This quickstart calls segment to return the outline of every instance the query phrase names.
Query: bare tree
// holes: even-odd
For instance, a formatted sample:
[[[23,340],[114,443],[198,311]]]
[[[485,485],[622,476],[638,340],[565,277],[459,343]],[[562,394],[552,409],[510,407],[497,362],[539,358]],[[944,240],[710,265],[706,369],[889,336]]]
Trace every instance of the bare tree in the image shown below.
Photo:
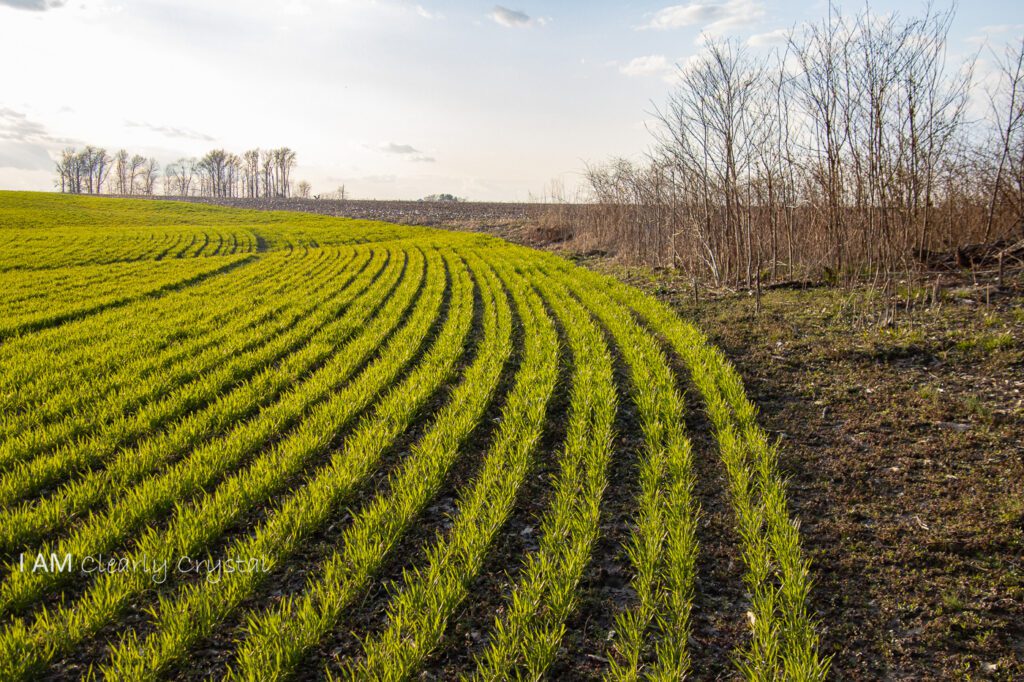
[[[260,150],[257,148],[244,152],[242,157],[244,190],[245,196],[251,198],[259,198],[261,185],[260,180],[261,175],[260,170]]]
[[[95,194],[102,193],[103,186],[107,179],[111,166],[111,158],[105,149],[90,146],[86,146],[82,151],[75,154],[75,160],[69,164],[74,175],[73,192],[78,193],[84,193]]]
[[[167,165],[163,175],[164,193],[182,196],[246,197],[273,196],[287,197],[290,191],[292,171],[296,164],[296,155],[293,150],[284,147],[263,152],[258,149],[249,150],[240,157],[223,149],[210,150],[201,160],[183,158]],[[66,148],[55,165],[57,177],[54,183],[65,193],[100,193],[105,186],[108,191],[120,194],[154,194],[161,165],[153,158],[146,158],[139,154],[131,155],[123,148],[112,158],[101,148],[87,146],[80,152],[73,148]],[[309,192],[308,182],[304,191]]]
[[[223,150],[211,150],[201,160],[181,159],[168,165],[163,176],[165,193],[183,196],[201,196],[225,198],[242,197],[288,197],[291,193],[291,174],[296,165],[296,153],[285,146],[268,151],[250,150],[240,157]],[[153,194],[161,167],[156,159],[147,159],[138,154],[130,156],[126,150],[120,150],[113,159],[102,148],[87,146],[80,152],[69,146],[54,166],[57,176],[54,183],[67,193],[100,193],[104,187],[118,195]]]
[[[994,132],[996,153],[995,171],[990,192],[984,236],[984,242],[991,238],[995,224],[998,205],[1009,206],[1007,224],[1019,228],[1021,238],[1024,238],[1024,38],[1014,47],[1008,47],[999,60],[999,83],[996,89],[988,93]]]
[[[209,152],[198,162],[198,169],[201,180],[201,194],[216,197],[225,197],[230,195],[231,163],[232,155],[223,149],[216,149]]]
[[[716,284],[750,286],[764,277],[815,275],[839,279],[881,275],[891,281],[894,270],[911,273],[931,249],[1004,234],[1024,222],[1024,47],[1007,52],[999,91],[992,94],[994,129],[986,144],[964,115],[972,85],[973,61],[957,66],[946,63],[946,44],[953,13],[928,9],[918,19],[872,13],[869,7],[850,20],[831,7],[826,19],[790,33],[787,46],[768,61],[750,56],[735,40],[708,41],[702,54],[682,68],[667,104],[656,112],[655,146],[645,167],[618,159],[586,171],[594,203],[571,232],[590,247],[610,248],[625,260],[681,267]]]
[[[139,170],[138,177],[138,187],[141,193],[147,195],[153,195],[155,191],[156,181],[158,177],[160,167],[155,158],[149,158],[143,164]]]
[[[296,194],[298,198],[306,199],[310,198],[311,190],[311,186],[309,182],[303,180],[298,183],[296,189]]]
[[[141,155],[135,154],[129,159],[127,172],[128,178],[128,194],[135,194],[138,182],[142,169],[147,160]]]
[[[275,156],[271,151],[267,150],[261,152],[260,161],[260,171],[262,178],[263,197],[272,197],[277,195],[277,191],[275,182],[276,176],[274,172],[275,168]]]
[[[72,147],[63,149],[60,160],[56,164],[61,192],[73,193],[78,194],[83,192],[83,157]]]
[[[850,127],[845,117],[849,111],[850,89],[848,67],[851,47],[851,30],[844,19],[835,12],[830,4],[828,17],[820,24],[807,25],[803,35],[791,37],[789,46],[801,66],[801,78],[795,80],[797,98],[812,123],[812,133],[808,138],[812,162],[811,175],[824,197],[826,205],[825,230],[828,243],[828,257],[836,271],[841,271],[844,263],[845,242],[842,204],[845,192],[843,155],[849,139]]]
[[[282,147],[277,149],[271,150],[271,154],[273,161],[274,185],[275,190],[274,195],[281,197],[288,197],[290,192],[290,174],[296,163],[296,153],[292,150],[286,147]]]
[[[701,57],[680,72],[680,84],[671,95],[666,108],[657,113],[662,126],[658,138],[657,156],[677,176],[681,178],[697,208],[688,222],[701,244],[706,266],[713,280],[730,279],[741,271],[749,284],[753,276],[752,231],[751,216],[744,208],[744,193],[755,156],[755,102],[764,79],[765,67],[762,61],[753,59],[737,42],[709,40]]]
[[[197,172],[197,160],[190,158],[181,158],[176,162],[168,165],[165,170],[165,192],[178,196],[190,196],[194,190],[194,182]]]
[[[114,157],[114,167],[112,173],[114,185],[114,193],[120,195],[125,195],[130,193],[129,172],[129,153],[124,149],[120,149]]]

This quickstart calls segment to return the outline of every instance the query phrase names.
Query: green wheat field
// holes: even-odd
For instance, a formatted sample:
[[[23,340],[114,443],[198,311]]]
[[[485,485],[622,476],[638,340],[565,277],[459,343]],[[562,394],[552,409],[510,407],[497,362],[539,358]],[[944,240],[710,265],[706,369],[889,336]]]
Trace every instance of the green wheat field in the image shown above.
[[[703,334],[653,297],[557,257],[481,235],[293,213],[247,211],[191,204],[0,192],[0,680],[76,677],[134,680],[202,677],[261,680],[311,675],[360,679],[402,679],[416,676],[465,642],[448,634],[467,605],[487,601],[488,617],[459,674],[470,679],[543,678],[559,655],[600,535],[602,510],[614,486],[629,485],[631,522],[621,553],[631,595],[607,615],[606,650],[589,651],[609,679],[677,679],[693,673],[687,645],[701,556],[700,510],[694,496],[694,453],[684,421],[688,410],[707,414],[733,514],[746,603],[737,606],[748,632],[731,665],[748,680],[821,679],[828,670],[807,604],[812,575],[789,511],[775,446],[760,427],[737,372]],[[539,466],[549,470],[529,550],[494,564],[494,555]],[[626,408],[637,414],[634,481],[612,480],[609,465],[623,453],[616,418]],[[450,489],[453,502],[443,522],[423,527],[425,510]],[[322,642],[357,628],[342,656],[325,653]],[[485,570],[506,573],[499,594],[480,593]],[[372,592],[383,606],[375,618],[354,619]],[[225,648],[214,655],[196,659],[213,641]]]

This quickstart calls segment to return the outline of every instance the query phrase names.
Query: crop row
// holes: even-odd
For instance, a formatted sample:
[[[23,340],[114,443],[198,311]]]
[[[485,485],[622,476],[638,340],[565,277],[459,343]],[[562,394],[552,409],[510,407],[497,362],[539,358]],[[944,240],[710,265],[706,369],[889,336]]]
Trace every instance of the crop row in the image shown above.
[[[640,417],[645,444],[639,471],[640,491],[633,534],[626,549],[633,572],[632,586],[637,596],[634,607],[617,615],[615,651],[611,652],[610,678],[623,680],[637,679],[643,673],[659,679],[682,679],[691,671],[687,646],[696,574],[697,546],[697,510],[693,495],[692,447],[685,433],[684,405],[672,371],[656,341],[599,288],[586,286],[580,279],[559,271],[556,277],[586,305],[612,335],[631,374],[634,400]],[[644,659],[645,649],[653,649],[653,661],[647,664]]]
[[[0,470],[48,451],[57,443],[71,441],[98,431],[114,432],[119,445],[206,401],[231,384],[249,376],[253,368],[259,368],[261,355],[273,360],[275,346],[288,346],[302,340],[303,332],[322,323],[320,316],[312,314],[328,304],[335,290],[331,286],[310,292],[297,277],[281,276],[282,288],[270,288],[258,295],[243,291],[216,304],[212,311],[207,298],[206,316],[192,321],[192,325],[207,332],[178,340],[168,354],[151,353],[144,363],[131,363],[122,371],[110,371],[103,378],[86,376],[81,379],[95,386],[92,395],[70,382],[44,402],[7,420],[8,436],[0,445]],[[343,290],[349,279],[348,259],[313,268],[314,276]],[[234,313],[226,319],[214,312],[226,307]]]
[[[204,445],[209,437],[247,418],[260,409],[267,408],[293,381],[329,361],[332,355],[370,316],[384,297],[392,291],[401,273],[401,267],[396,265],[375,280],[376,268],[369,271],[334,303],[337,308],[348,306],[347,314],[317,330],[300,349],[270,365],[233,390],[222,395],[206,408],[194,412],[160,433],[118,453],[116,459],[59,489],[44,500],[14,508],[0,515],[0,547],[9,551],[23,546],[57,530],[69,520],[95,507],[100,500],[107,499],[155,472],[188,450]],[[368,289],[364,289],[371,280],[375,283]],[[91,455],[106,454],[92,450]],[[283,413],[279,418],[288,419]]]
[[[226,434],[193,447],[175,438],[162,439],[137,449],[118,459],[110,469],[124,488],[109,507],[78,525],[69,537],[41,548],[39,552],[87,556],[110,550],[147,524],[244,464],[267,444],[297,424],[308,432],[313,429],[314,418],[321,415],[331,423],[345,423],[355,411],[356,401],[345,404],[340,411],[332,412],[339,400],[335,390],[344,384],[375,351],[377,347],[399,325],[402,314],[418,294],[424,272],[423,256],[412,253],[406,281],[370,324],[364,324],[367,313],[375,308],[376,300],[364,299],[361,307],[350,312],[351,329],[361,329],[360,333],[338,348],[329,361],[249,419],[229,422]],[[30,604],[37,595],[69,578],[70,574],[16,572],[11,573],[0,588],[0,609]],[[85,479],[84,490],[93,491],[91,497],[109,492],[107,477]],[[298,432],[278,441],[274,449],[279,450],[294,442],[299,446],[305,443]],[[161,471],[161,466],[179,451],[187,455]],[[416,311],[424,319],[432,310],[431,303],[421,304]],[[283,378],[296,377],[286,366]],[[373,393],[358,398],[367,402]]]
[[[418,306],[401,329],[392,335],[405,301],[395,297],[400,309],[385,311],[317,373],[279,402],[213,445],[200,448],[161,475],[147,478],[106,511],[63,542],[59,553],[85,557],[109,550],[112,538],[125,538],[162,510],[178,503],[173,520],[163,529],[152,526],[134,542],[133,556],[172,561],[178,556],[198,554],[248,510],[265,503],[332,443],[335,434],[350,422],[408,364],[436,318],[445,289],[445,278],[437,276],[441,265],[439,256],[428,254],[429,268]],[[93,583],[75,603],[53,612],[40,612],[31,620],[15,620],[0,637],[0,671],[20,677],[88,636],[119,614],[133,597],[146,588],[149,577],[139,572],[126,575],[106,574]],[[8,608],[31,604],[44,589],[55,587],[54,577],[68,574],[12,572],[0,589],[0,605]],[[296,422],[306,408],[321,396],[328,399],[316,405],[295,430],[246,465],[243,460],[290,423]],[[408,292],[413,295],[422,284],[423,257],[412,254],[414,259]],[[343,384],[385,338],[389,338],[377,357],[338,392],[330,391]],[[186,507],[179,502],[227,474],[217,488]]]
[[[257,237],[251,232],[226,232],[203,230],[180,229],[152,235],[149,239],[136,238],[132,233],[114,233],[106,239],[97,239],[95,234],[82,234],[61,232],[30,236],[20,235],[7,243],[0,257],[0,275],[22,273],[26,276],[60,268],[94,265],[151,264],[155,261],[166,262],[193,258],[247,254],[257,250]],[[54,242],[59,242],[64,248],[53,249]]]
[[[302,282],[342,254],[323,250],[311,261],[270,257],[156,298],[147,298],[22,338],[8,340],[0,349],[0,376],[7,434],[16,433],[19,421],[33,427],[77,408],[87,400],[132,387],[141,378],[161,379],[167,366],[220,341],[224,327],[245,322],[234,319],[269,298],[276,308],[282,304],[272,296],[279,291],[278,281],[287,288]]]
[[[452,375],[464,349],[473,314],[473,295],[468,273],[459,268],[454,279],[448,321],[413,372],[387,394],[333,456],[328,465],[309,478],[304,488],[285,502],[265,524],[229,550],[229,556],[261,558],[273,568],[298,549],[379,466],[383,453],[411,424],[427,402]],[[428,430],[388,481],[388,497],[378,497],[358,513],[343,536],[347,561],[327,560],[325,583],[342,570],[349,581],[364,582],[373,562],[377,563],[417,506],[432,496],[431,480],[444,475],[433,471],[456,453],[459,438],[474,421],[474,403],[487,403],[486,382],[494,380],[494,363],[503,361],[501,333],[492,290],[482,281],[484,336],[460,384]],[[262,574],[234,574],[226,580],[187,590],[178,599],[163,602],[156,616],[161,627],[156,642],[124,642],[115,650],[111,669],[131,677],[148,676],[184,652],[189,641],[206,634],[252,591]],[[244,647],[255,654],[242,662],[270,661],[267,666],[254,666],[258,679],[270,679],[305,649],[304,645],[330,625],[330,609],[339,609],[346,605],[342,593],[318,601],[327,588],[317,584],[310,593],[310,599],[281,605],[280,610],[263,616],[265,623]]]
[[[123,288],[116,288],[100,298],[90,298],[85,301],[50,301],[46,310],[7,317],[0,323],[0,339],[55,325],[108,308],[145,297],[149,297],[193,283],[217,273],[227,271],[247,260],[248,256],[230,256],[207,260],[184,260],[163,264],[167,266],[156,269],[133,281],[134,288],[126,292]]]
[[[751,599],[749,623],[752,639],[739,655],[738,667],[747,679],[824,679],[829,662],[819,654],[818,638],[808,606],[811,581],[809,563],[802,553],[797,522],[789,514],[784,480],[777,466],[777,449],[756,422],[757,409],[746,396],[741,378],[720,350],[711,344],[703,333],[678,318],[667,306],[608,277],[577,271],[572,272],[591,286],[605,289],[658,333],[682,359],[703,399],[712,422],[726,474],[746,571],[744,580]]]
[[[188,670],[191,654],[211,641],[232,640],[232,651],[215,655],[216,675],[239,680],[281,679],[307,672],[316,651],[344,639],[346,657],[324,671],[350,679],[409,679],[457,642],[449,636],[467,602],[483,600],[472,624],[475,642],[456,665],[466,679],[543,678],[566,652],[567,632],[580,605],[602,609],[612,631],[585,639],[601,643],[590,655],[608,680],[679,679],[697,673],[689,646],[700,558],[693,448],[686,431],[686,385],[709,416],[735,521],[737,558],[743,562],[748,633],[735,652],[735,670],[750,680],[823,679],[827,671],[809,603],[811,577],[776,456],[733,367],[703,334],[653,298],[559,259],[484,237],[370,223],[226,211],[209,207],[152,208],[72,199],[64,227],[17,227],[18,215],[32,215],[28,198],[6,206],[0,196],[0,242],[14,245],[0,264],[8,336],[0,342],[0,590],[0,680],[66,674],[68,661],[91,660],[92,673],[110,679],[163,679]],[[231,565],[259,560],[260,570],[221,573],[215,581],[173,574],[157,585],[148,572],[26,571],[23,557],[108,556],[133,566],[175,565],[180,557],[204,557]],[[629,518],[613,562],[630,583],[622,599],[598,606],[587,580],[607,526],[608,487],[622,485],[612,471],[635,476]],[[501,540],[515,513],[536,509],[526,552],[508,556]],[[449,517],[432,534],[417,526],[442,494],[454,500]],[[552,471],[536,500],[523,497],[537,468]],[[618,434],[620,413],[634,407],[640,434]],[[563,379],[568,403],[564,415],[551,409]],[[30,285],[34,267],[53,274],[41,287]],[[495,561],[507,572],[503,580],[484,574]],[[43,247],[63,240],[67,253]],[[297,565],[303,585],[287,577]]]

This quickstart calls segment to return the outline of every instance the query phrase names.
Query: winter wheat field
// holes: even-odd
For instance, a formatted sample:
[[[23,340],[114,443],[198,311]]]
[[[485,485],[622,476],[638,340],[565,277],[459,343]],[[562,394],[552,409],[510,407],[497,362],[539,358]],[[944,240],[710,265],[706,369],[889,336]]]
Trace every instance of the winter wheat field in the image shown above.
[[[222,678],[260,680],[286,677],[495,679],[552,677],[677,678],[693,672],[691,625],[703,609],[723,609],[741,635],[719,663],[730,677],[819,680],[829,670],[808,600],[814,578],[777,464],[777,447],[761,428],[738,373],[701,332],[650,295],[562,259],[484,235],[294,213],[262,212],[190,204],[3,192],[0,196],[0,554],[0,678]],[[702,517],[694,487],[720,482],[730,508],[735,604],[695,598],[702,561]],[[712,438],[721,480],[699,482],[691,438]],[[699,435],[685,427],[694,411],[705,415]]]

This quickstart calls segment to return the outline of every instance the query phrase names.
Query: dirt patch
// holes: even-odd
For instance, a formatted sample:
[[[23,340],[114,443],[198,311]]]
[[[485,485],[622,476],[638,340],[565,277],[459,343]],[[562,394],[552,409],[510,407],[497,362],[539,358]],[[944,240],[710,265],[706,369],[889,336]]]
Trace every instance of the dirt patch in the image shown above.
[[[486,202],[354,200],[279,198],[246,199],[242,198],[186,197],[135,197],[130,198],[147,198],[208,204],[245,209],[301,212],[366,220],[373,220],[399,224],[439,227],[452,230],[479,232],[500,237],[514,243],[539,247],[554,247],[567,237],[565,230],[553,222],[552,205],[536,203]]]
[[[697,322],[736,364],[761,412],[761,424],[782,442],[782,466],[788,478],[792,514],[799,519],[805,550],[812,560],[815,583],[811,605],[818,615],[824,653],[831,655],[833,679],[1021,679],[1024,675],[1024,424],[1024,288],[1020,279],[993,296],[962,296],[953,291],[937,304],[901,306],[894,326],[863,323],[877,306],[868,292],[844,292],[833,289],[766,292],[758,315],[751,295],[730,295],[694,303],[684,284],[661,272],[614,269],[616,275],[672,302],[682,315]],[[717,547],[720,530],[702,524],[702,548]],[[702,552],[707,572],[715,576],[720,556]],[[703,670],[698,679],[729,677],[727,670]],[[704,640],[701,614],[696,613],[695,639]]]

